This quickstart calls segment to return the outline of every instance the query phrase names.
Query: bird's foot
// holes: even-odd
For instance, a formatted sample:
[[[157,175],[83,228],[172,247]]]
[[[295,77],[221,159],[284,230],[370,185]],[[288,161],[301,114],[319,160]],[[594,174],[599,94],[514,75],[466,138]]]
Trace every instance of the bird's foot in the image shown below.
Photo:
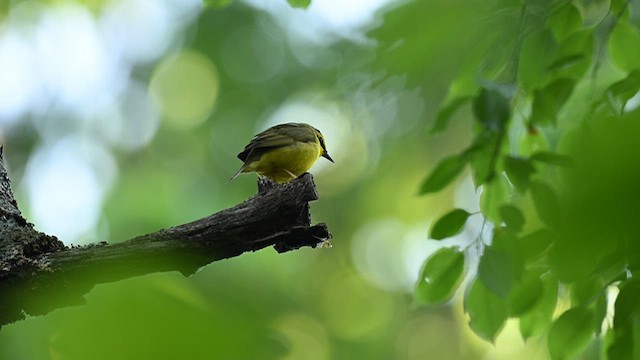
[[[272,189],[278,186],[279,184],[273,180],[265,176],[259,176],[258,179],[258,192],[262,194],[267,192]]]

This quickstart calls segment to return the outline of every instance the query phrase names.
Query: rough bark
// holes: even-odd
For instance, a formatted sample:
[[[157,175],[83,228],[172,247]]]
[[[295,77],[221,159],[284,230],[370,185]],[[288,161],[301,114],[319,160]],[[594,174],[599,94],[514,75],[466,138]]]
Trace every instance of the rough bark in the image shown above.
[[[22,216],[12,193],[10,183],[2,158],[2,150],[0,147],[0,326],[24,318],[25,314],[40,315],[57,308],[84,303],[83,297],[94,285],[161,271],[178,271],[187,276],[208,263],[272,246],[280,253],[306,246],[315,247],[329,240],[331,236],[325,224],[311,225],[308,202],[318,199],[312,177],[309,173],[285,185],[279,185],[266,181],[258,181],[258,194],[240,204],[192,222],[113,244],[101,243],[84,246],[67,247],[55,237],[38,232]]]

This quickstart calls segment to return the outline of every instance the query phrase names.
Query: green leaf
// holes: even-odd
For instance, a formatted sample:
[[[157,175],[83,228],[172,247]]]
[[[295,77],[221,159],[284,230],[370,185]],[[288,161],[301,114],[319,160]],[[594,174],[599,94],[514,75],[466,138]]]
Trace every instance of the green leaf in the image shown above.
[[[586,55],[582,54],[572,54],[567,56],[559,58],[549,65],[547,69],[549,71],[555,71],[565,69],[573,66],[582,61],[586,59]]]
[[[518,68],[519,81],[521,85],[525,90],[530,91],[542,85],[546,82],[547,69],[555,56],[558,46],[550,30],[542,30],[530,34],[523,43],[520,53]]]
[[[499,210],[502,221],[506,224],[507,228],[515,232],[519,232],[522,228],[525,222],[524,214],[516,207],[510,204],[501,206]]]
[[[620,291],[616,299],[615,305],[614,328],[621,328],[630,325],[635,322],[637,323],[640,319],[640,304],[637,299],[640,299],[640,280],[633,279],[625,281],[620,285]]]
[[[483,216],[495,223],[499,223],[501,219],[499,212],[500,207],[504,204],[510,202],[511,188],[507,180],[503,175],[499,175],[491,182],[484,185],[480,199],[480,208]]]
[[[216,7],[220,8],[225,7],[231,4],[234,0],[204,0],[204,4],[207,6]]]
[[[422,184],[418,194],[422,195],[439,191],[443,189],[454,180],[457,175],[461,172],[469,160],[469,156],[467,152],[460,154],[446,158],[440,162]]]
[[[557,196],[553,189],[546,184],[541,182],[532,182],[531,187],[531,193],[534,206],[539,217],[543,222],[552,228],[560,223],[559,214],[559,201]]]
[[[480,261],[478,272],[479,277],[493,293],[503,298],[506,298],[510,290],[512,285],[515,281],[514,275],[510,271],[512,264],[512,260],[507,252],[502,249],[495,249],[491,247],[487,247]]]
[[[575,5],[580,11],[583,19],[583,26],[588,27],[596,26],[601,23],[608,14],[610,9],[610,0],[581,0],[579,1],[572,1]]]
[[[623,112],[626,105],[627,101],[637,94],[640,89],[640,70],[636,70],[629,73],[627,77],[611,85],[605,92],[606,101],[614,114],[621,115]]]
[[[595,272],[600,249],[596,250],[596,244],[593,239],[586,233],[580,237],[574,231],[564,231],[560,233],[562,237],[558,236],[552,247],[550,248],[546,261],[549,267],[560,280],[564,282],[574,282],[586,278]],[[549,215],[558,226],[559,230],[563,228],[559,225],[567,225],[557,216]],[[599,248],[610,245],[603,241]],[[576,209],[576,213],[584,211],[583,209]],[[590,226],[593,224],[584,224],[584,226]]]
[[[475,119],[481,124],[483,128],[489,131],[498,133],[503,132],[510,117],[510,112],[511,112],[509,99],[500,90],[500,89],[487,86],[483,88],[478,96],[474,99],[473,108]]]
[[[546,250],[550,247],[554,240],[554,236],[552,232],[547,229],[541,229],[526,235],[520,238],[519,241],[523,254],[525,261],[527,262],[535,260],[539,256]]]
[[[622,251],[612,251],[614,252],[602,256],[598,261],[593,274],[597,274],[607,285],[615,281],[624,280],[626,279],[627,255]]]
[[[448,125],[451,116],[455,113],[457,109],[471,99],[471,96],[461,96],[448,99],[442,106],[438,112],[435,121],[433,128],[431,130],[432,133],[437,133],[445,130]]]
[[[537,303],[528,311],[520,317],[520,331],[524,340],[542,334],[548,330],[552,323],[552,318],[556,305],[558,293],[558,282],[554,275],[546,274],[540,278],[543,285],[541,297]]]
[[[562,314],[554,323],[550,330],[547,338],[549,351],[552,359],[557,360],[571,358],[581,352],[587,345],[593,334],[593,325],[595,318],[593,313],[587,309],[579,307],[570,309]]]
[[[430,305],[439,304],[446,302],[452,297],[459,286],[463,278],[464,268],[464,254],[455,248],[442,248],[436,252],[425,261],[416,289],[416,300],[421,303]]]
[[[601,335],[602,331],[602,326],[604,321],[607,316],[608,308],[607,291],[602,291],[598,293],[596,301],[589,307],[593,309],[595,319],[594,322],[594,331],[597,336]]]
[[[640,46],[636,45],[640,43],[640,34],[636,28],[626,22],[618,22],[610,36],[609,45],[609,53],[614,62],[622,69],[628,71],[632,71],[640,68]],[[635,44],[636,46],[632,46],[631,44]]]
[[[515,283],[520,279],[523,269],[522,253],[515,238],[512,234],[496,228],[491,246],[486,247],[479,264],[478,269],[478,276],[488,288],[488,289],[501,298],[506,299]]]
[[[630,359],[637,359],[639,351],[637,347],[639,332],[640,334],[640,305],[638,301],[640,297],[640,280],[634,279],[629,279],[621,282],[618,286],[620,289],[615,302],[613,326],[611,330],[607,332],[607,336],[612,335],[613,341],[611,341],[607,349],[607,354],[609,359],[623,360]]]
[[[563,78],[553,81],[542,89],[534,91],[534,96],[530,121],[531,125],[535,126],[542,125],[555,125],[556,123],[558,113],[565,103],[571,94],[575,85],[575,81],[570,79]]]
[[[592,29],[582,29],[571,34],[561,43],[555,59],[547,69],[554,78],[564,78],[571,79],[577,82],[581,80],[590,66],[593,57],[594,35]]]
[[[604,282],[600,277],[593,277],[575,282],[570,285],[570,298],[572,307],[577,307],[581,306],[585,307],[591,304],[598,299],[599,295],[603,292]]]
[[[573,160],[570,156],[564,155],[548,152],[537,152],[531,156],[531,160],[544,163],[565,167],[572,167],[574,164]]]
[[[490,291],[488,289],[480,278],[476,277],[470,285],[470,289],[465,300],[465,312],[469,314],[471,327],[474,332],[481,337],[489,341],[493,342],[504,325],[507,318],[507,307],[505,302],[500,298]]]
[[[611,0],[610,10],[612,14],[613,14],[617,16],[621,15],[620,12],[621,12],[625,9],[627,9],[626,13],[628,13],[628,6],[630,2],[629,0]]]
[[[541,300],[543,291],[543,283],[538,272],[528,271],[523,274],[520,280],[516,282],[510,293],[508,298],[509,312],[509,316],[519,316],[531,309]]]
[[[518,148],[517,153],[524,157],[529,157],[536,152],[543,151],[547,151],[550,147],[548,139],[534,127],[532,132],[531,130],[522,134],[517,140],[518,144]]]
[[[461,232],[468,218],[471,214],[462,209],[454,209],[437,220],[432,227],[430,233],[430,238],[436,240],[442,240],[442,239],[454,236]]]
[[[502,140],[499,134],[487,132],[481,132],[476,138],[470,154],[470,163],[474,184],[477,188],[486,183],[490,182],[496,174],[495,164],[493,158],[495,155],[495,148],[499,145],[498,142]]]
[[[529,159],[519,158],[508,156],[505,159],[505,170],[507,175],[509,179],[518,190],[522,193],[526,192],[529,186],[530,182],[530,177],[535,173],[535,169],[531,163]]]
[[[305,9],[311,4],[311,0],[287,0],[290,6],[294,8],[300,8]]]
[[[630,279],[621,282],[619,286],[620,290],[616,299],[614,313],[613,329],[607,332],[607,336],[612,335],[613,341],[611,341],[607,349],[608,358],[617,360],[636,359],[639,352],[637,348],[638,338],[640,330],[640,304],[637,302],[640,297],[640,281],[636,279]]]
[[[557,40],[563,40],[570,34],[576,31],[582,27],[582,18],[578,9],[571,3],[566,3],[547,20],[547,27],[550,29]]]
[[[634,349],[635,345],[634,338],[634,328],[637,332],[637,327],[628,326],[623,328],[615,328],[611,331],[607,332],[607,336],[611,336],[613,340],[607,349],[607,355],[609,360],[633,360],[638,358],[634,356]]]

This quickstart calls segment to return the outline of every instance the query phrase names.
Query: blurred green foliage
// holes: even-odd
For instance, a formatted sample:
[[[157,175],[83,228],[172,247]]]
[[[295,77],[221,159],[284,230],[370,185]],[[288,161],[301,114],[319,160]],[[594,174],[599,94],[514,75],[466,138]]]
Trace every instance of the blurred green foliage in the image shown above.
[[[255,193],[255,178],[247,175],[226,183],[241,163],[234,157],[253,134],[281,120],[317,122],[337,163],[313,169],[321,200],[312,204],[313,222],[326,222],[335,236],[332,249],[306,249],[281,256],[266,250],[210,265],[186,280],[177,274],[156,274],[99,286],[87,295],[87,304],[6,326],[0,333],[0,359],[171,359],[175,358],[204,359],[423,359],[592,358],[627,359],[638,358],[638,284],[633,275],[640,268],[638,164],[640,65],[637,1],[421,0],[390,4],[381,10],[367,36],[375,42],[356,42],[336,37],[329,42],[292,40],[298,33],[272,13],[239,1],[210,1],[165,58],[135,69],[131,75],[148,85],[163,118],[151,141],[140,149],[109,148],[117,160],[118,181],[106,196],[98,231],[112,243],[201,217],[240,202]],[[46,136],[27,119],[4,133],[14,186],[25,173],[24,164]],[[294,7],[308,8],[310,1],[288,1]],[[1,5],[4,15],[19,1]],[[102,2],[80,2],[99,10]]]
[[[516,11],[520,14],[516,31],[504,34],[512,38],[507,42],[495,42],[482,59],[470,58],[476,83],[467,83],[468,89],[460,90],[461,81],[452,81],[450,95],[441,109],[433,130],[443,131],[458,108],[468,101],[474,105],[472,115],[480,125],[475,128],[475,140],[462,154],[472,153],[470,168],[477,187],[490,196],[481,210],[485,217],[485,225],[493,229],[491,235],[480,234],[471,249],[480,253],[478,273],[468,286],[465,308],[471,319],[470,325],[478,335],[493,341],[509,317],[519,319],[522,338],[548,333],[548,349],[552,359],[574,358],[592,342],[602,349],[599,356],[612,359],[638,358],[638,344],[633,336],[637,326],[616,320],[633,316],[618,306],[623,300],[628,308],[636,308],[640,302],[623,296],[623,291],[636,281],[633,276],[638,262],[638,223],[640,194],[635,186],[640,176],[634,155],[639,153],[637,72],[640,67],[640,57],[633,54],[638,48],[637,1],[525,1],[519,4],[503,5],[501,12]],[[504,57],[497,73],[487,74],[483,68],[485,61],[493,61],[495,49],[507,47],[509,56]],[[435,178],[442,179],[442,171],[453,160],[445,159],[422,185],[428,188]],[[440,229],[457,209],[435,222],[430,233],[435,240],[441,240]],[[568,300],[557,289],[558,285],[572,294]],[[501,173],[507,174],[508,184],[501,182]],[[614,314],[606,310],[615,304]],[[465,79],[469,73],[461,72],[459,76]],[[458,165],[452,175],[462,172]],[[445,181],[452,182],[456,177],[448,176]],[[600,337],[604,330],[608,339]]]

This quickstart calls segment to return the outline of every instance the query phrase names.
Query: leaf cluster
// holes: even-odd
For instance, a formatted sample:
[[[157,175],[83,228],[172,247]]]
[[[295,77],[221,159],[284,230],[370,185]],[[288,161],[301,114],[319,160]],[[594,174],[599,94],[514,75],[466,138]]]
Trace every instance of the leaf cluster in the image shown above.
[[[488,238],[480,236],[467,248],[444,247],[425,260],[416,289],[416,299],[423,304],[442,304],[450,300],[461,285],[474,250],[480,249],[478,266],[466,288],[464,304],[473,331],[487,341],[494,341],[509,318],[518,318],[523,339],[545,335],[551,359],[565,359],[579,355],[591,341],[598,341],[609,359],[630,359],[640,357],[639,333],[640,284],[634,276],[640,263],[639,220],[640,191],[636,189],[640,178],[637,156],[640,152],[640,113],[637,102],[640,92],[640,29],[633,15],[639,10],[637,3],[620,0],[604,1],[545,1],[528,0],[517,3],[497,2],[496,14],[518,14],[515,27],[500,15],[486,21],[496,29],[504,24],[505,33],[492,37],[496,42],[473,53],[453,81],[431,128],[432,135],[444,132],[467,106],[473,119],[473,140],[464,150],[441,161],[425,178],[419,188],[419,195],[435,194],[449,186],[468,169],[480,196],[481,216],[493,235]],[[461,233],[471,215],[466,209],[453,209],[433,223],[429,236],[435,242]],[[394,56],[409,56],[407,48],[388,48],[385,61]],[[614,306],[613,321],[605,321],[608,305]],[[559,311],[558,304],[567,302],[569,308]]]

